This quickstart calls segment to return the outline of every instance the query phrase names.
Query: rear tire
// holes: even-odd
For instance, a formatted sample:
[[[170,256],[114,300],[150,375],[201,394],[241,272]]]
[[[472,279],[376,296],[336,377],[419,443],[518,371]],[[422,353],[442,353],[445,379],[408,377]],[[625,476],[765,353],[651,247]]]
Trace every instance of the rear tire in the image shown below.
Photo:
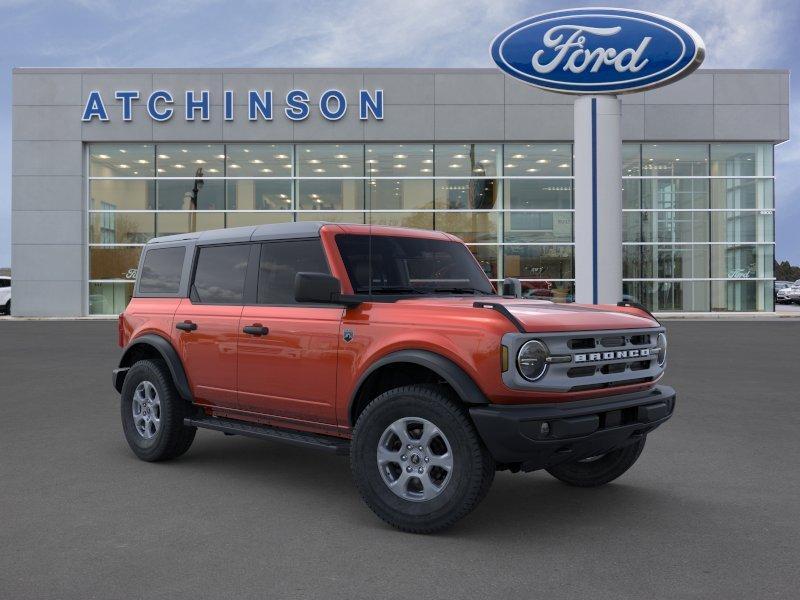
[[[193,442],[197,428],[184,426],[183,421],[189,412],[190,405],[180,397],[172,381],[170,373],[165,361],[148,359],[136,362],[130,369],[125,378],[121,395],[121,416],[124,435],[130,447],[136,456],[142,460],[152,462],[173,459],[185,453]]]
[[[646,437],[642,437],[639,441],[597,457],[588,458],[577,461],[565,463],[546,469],[552,476],[569,485],[580,487],[597,487],[608,483],[616,479],[633,466],[641,454],[645,445]]]
[[[494,478],[495,464],[476,432],[464,409],[436,386],[413,385],[394,389],[384,393],[370,403],[361,414],[354,429],[350,458],[355,483],[364,501],[376,515],[389,524],[401,530],[414,533],[432,533],[449,527],[472,511],[485,496]]]

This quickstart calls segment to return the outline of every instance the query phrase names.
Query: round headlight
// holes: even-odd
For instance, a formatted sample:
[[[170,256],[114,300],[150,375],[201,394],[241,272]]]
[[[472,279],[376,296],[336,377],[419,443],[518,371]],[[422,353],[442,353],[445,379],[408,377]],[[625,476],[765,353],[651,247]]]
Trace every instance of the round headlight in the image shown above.
[[[547,347],[540,340],[532,340],[525,343],[520,349],[517,358],[517,364],[520,374],[526,379],[530,381],[535,381],[541,378],[545,373],[547,366],[546,360],[549,353]]]
[[[666,361],[667,355],[667,339],[665,333],[659,333],[657,339],[657,347],[659,351],[658,361],[658,365],[662,367],[664,366]]]

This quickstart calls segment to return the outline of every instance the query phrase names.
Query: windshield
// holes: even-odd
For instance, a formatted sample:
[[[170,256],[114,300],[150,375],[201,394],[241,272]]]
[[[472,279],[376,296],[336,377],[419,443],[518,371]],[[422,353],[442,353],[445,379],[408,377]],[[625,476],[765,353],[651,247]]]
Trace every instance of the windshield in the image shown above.
[[[385,236],[353,235],[336,235],[336,242],[354,290],[356,294],[469,294],[494,294],[494,288],[467,248],[460,242],[422,238]]]

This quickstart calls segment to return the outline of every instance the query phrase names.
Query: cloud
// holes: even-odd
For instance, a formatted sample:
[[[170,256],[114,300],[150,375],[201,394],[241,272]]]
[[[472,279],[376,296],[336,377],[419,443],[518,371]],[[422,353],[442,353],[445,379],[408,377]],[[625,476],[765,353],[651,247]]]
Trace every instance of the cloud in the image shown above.
[[[682,0],[667,0],[663,2],[646,2],[656,11],[666,15],[672,15],[696,29],[703,37],[707,50],[705,66],[719,68],[755,68],[773,65],[777,57],[784,55],[787,51],[785,30],[787,25],[786,15],[791,13],[792,5],[787,2],[771,0],[708,0],[701,2]]]

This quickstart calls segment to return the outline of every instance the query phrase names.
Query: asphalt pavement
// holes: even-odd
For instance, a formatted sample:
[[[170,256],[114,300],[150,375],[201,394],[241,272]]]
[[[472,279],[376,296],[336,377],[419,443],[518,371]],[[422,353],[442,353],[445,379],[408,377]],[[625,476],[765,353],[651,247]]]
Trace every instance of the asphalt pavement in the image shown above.
[[[679,391],[674,419],[651,435],[640,461],[626,475],[602,489],[573,489],[544,474],[499,473],[486,500],[469,517],[443,535],[421,536],[400,533],[383,524],[362,503],[352,483],[346,459],[298,447],[201,431],[189,453],[172,463],[149,464],[136,460],[121,435],[118,398],[109,377],[118,357],[115,322],[0,322],[0,598],[116,599],[291,598],[357,599],[432,598],[573,599],[800,598],[800,393],[797,358],[800,347],[800,322],[671,322],[667,382]]]

